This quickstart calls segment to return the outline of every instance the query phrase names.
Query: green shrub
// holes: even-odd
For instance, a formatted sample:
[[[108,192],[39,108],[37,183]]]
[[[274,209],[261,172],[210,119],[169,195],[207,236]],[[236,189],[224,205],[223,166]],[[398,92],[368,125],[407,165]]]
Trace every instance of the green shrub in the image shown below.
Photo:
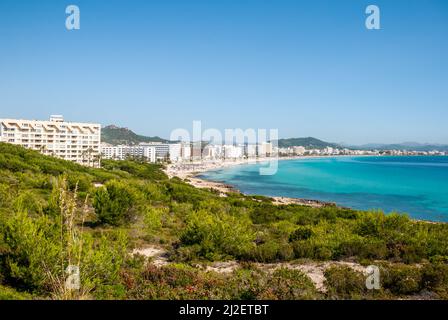
[[[119,271],[125,257],[127,244],[125,235],[117,231],[96,239],[89,233],[82,232],[76,222],[84,219],[85,211],[79,211],[76,194],[72,194],[68,189],[64,180],[59,181],[61,203],[59,216],[40,215],[32,218],[27,212],[16,212],[9,216],[3,223],[1,227],[2,242],[5,247],[0,257],[0,266],[6,282],[31,292],[35,292],[45,295],[50,295],[55,298],[74,298],[85,297],[100,286],[112,284],[118,280]],[[81,289],[77,291],[70,291],[65,287],[66,271],[67,266],[78,266],[80,271]]]
[[[11,187],[6,184],[0,183],[0,208],[8,208],[10,207],[12,203],[13,197],[11,190]]]
[[[11,288],[0,285],[0,300],[30,300],[33,298],[32,297],[29,293],[19,292]]]
[[[443,263],[439,263],[431,264],[428,263],[423,266],[421,271],[422,277],[422,288],[433,291],[437,293],[441,299],[448,299],[448,265]]]
[[[33,193],[29,191],[26,191],[18,195],[18,197],[14,200],[13,205],[13,209],[17,212],[27,212],[31,214],[38,214],[43,212],[43,207],[41,202],[39,198]]]
[[[128,221],[131,217],[131,209],[133,208],[135,199],[135,192],[125,183],[113,180],[107,183],[104,187],[98,188],[94,196],[93,206],[100,222],[112,225],[119,225]]]
[[[316,246],[313,242],[306,240],[300,240],[292,243],[294,255],[295,255],[295,258],[308,258],[313,259],[315,255]]]
[[[325,278],[325,285],[327,289],[327,295],[329,299],[362,299],[367,292],[365,278],[362,273],[355,271],[349,267],[345,266],[331,266],[325,270],[324,274]]]
[[[382,287],[396,295],[409,295],[419,293],[422,289],[422,272],[419,267],[406,265],[402,264],[388,264],[380,269]]]
[[[310,278],[300,271],[283,268],[275,270],[271,277],[269,277],[266,286],[267,290],[260,294],[259,299],[270,299],[289,300],[316,299],[319,295],[313,283]]]
[[[126,240],[123,234],[114,239],[105,236],[98,240],[93,239],[89,234],[82,234],[77,244],[69,252],[66,243],[61,243],[60,225],[52,221],[45,215],[34,220],[24,213],[17,213],[8,220],[4,230],[4,234],[7,251],[1,258],[2,267],[7,282],[12,283],[31,292],[35,291],[48,294],[58,293],[58,282],[54,282],[55,279],[66,279],[65,269],[71,263],[69,257],[81,257],[79,264],[81,282],[87,293],[104,284],[114,283],[118,278],[119,271],[125,255],[126,247]]]
[[[250,215],[251,218],[254,224],[265,224],[273,222],[278,221],[278,216],[277,218],[278,210],[276,207],[271,204],[262,204],[254,208]]]
[[[251,230],[249,221],[243,217],[239,217],[223,214],[213,214],[203,210],[192,212],[187,218],[187,225],[180,237],[181,243],[185,246],[199,244],[201,247],[201,256],[210,260],[215,260],[222,256],[231,256],[238,257],[253,249],[254,245],[253,241],[255,237],[255,233]]]
[[[292,242],[299,240],[305,240],[309,239],[312,235],[313,233],[311,229],[311,228],[304,226],[299,226],[289,237],[289,241]]]
[[[59,226],[47,216],[41,216],[35,219],[30,218],[26,212],[19,212],[14,214],[7,220],[2,232],[7,249],[6,253],[2,257],[2,264],[6,279],[14,283],[31,291],[38,290],[50,290],[50,285],[48,281],[48,274],[54,272],[55,267],[60,265],[59,261],[61,244],[60,243]]]
[[[146,229],[150,234],[158,230],[162,227],[162,223],[163,221],[166,217],[165,216],[169,213],[169,209],[167,208],[161,208],[149,207],[148,209],[147,207],[144,217],[144,221]]]

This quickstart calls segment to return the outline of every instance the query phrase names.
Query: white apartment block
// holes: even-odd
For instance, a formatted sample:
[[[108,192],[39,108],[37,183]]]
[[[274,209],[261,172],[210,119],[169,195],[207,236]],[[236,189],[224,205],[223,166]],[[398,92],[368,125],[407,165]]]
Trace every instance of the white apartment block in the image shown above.
[[[181,156],[182,160],[184,160],[188,161],[191,159],[192,155],[192,147],[190,143],[182,143],[181,146]]]
[[[173,162],[177,162],[181,160],[182,158],[182,144],[178,143],[140,143],[139,146],[147,147],[151,147],[155,148],[155,156],[156,160],[160,160],[164,161],[169,159],[169,160]]]
[[[155,149],[155,154],[156,160],[166,160],[168,157],[170,149],[169,144],[161,143],[140,143],[139,146],[144,147],[154,147]]]
[[[71,161],[87,166],[100,167],[100,161],[101,124],[85,123],[65,122],[62,116],[57,116],[51,116],[49,121],[6,119],[0,119],[0,141],[22,146],[31,149],[39,151],[44,154]]]
[[[231,158],[242,158],[244,153],[244,148],[243,146],[225,145],[223,147],[224,158],[226,159]]]
[[[256,157],[257,153],[257,145],[253,144],[246,144],[244,147],[244,151],[245,155],[249,158],[253,158]]]
[[[263,142],[257,145],[257,155],[260,157],[271,156],[273,152],[273,148],[272,143],[268,142]]]
[[[177,162],[181,160],[182,159],[181,154],[181,150],[182,146],[180,143],[176,143],[174,144],[169,144],[169,158],[171,162]]]
[[[202,153],[204,159],[213,159],[213,160],[222,158],[223,152],[223,146],[221,145],[209,144],[205,146]]]
[[[153,163],[156,162],[156,150],[154,146],[130,146],[124,145],[114,146],[107,144],[102,144],[101,148],[101,152],[104,159],[123,160],[132,158],[137,159],[141,159],[145,161]]]

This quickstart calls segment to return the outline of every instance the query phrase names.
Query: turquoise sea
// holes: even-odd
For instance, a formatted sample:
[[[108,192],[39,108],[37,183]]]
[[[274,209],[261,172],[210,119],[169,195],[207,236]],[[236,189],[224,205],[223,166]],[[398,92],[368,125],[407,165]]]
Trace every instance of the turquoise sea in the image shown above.
[[[277,174],[270,176],[259,175],[259,168],[267,165],[266,163],[241,165],[203,173],[202,178],[225,183],[233,186],[246,194],[254,194],[270,196],[280,196],[310,199],[332,202],[342,206],[363,210],[374,209],[380,209],[387,213],[392,212],[408,213],[412,218],[435,221],[448,221],[448,156],[386,156],[379,157],[347,157],[315,158],[288,160],[279,160]]]

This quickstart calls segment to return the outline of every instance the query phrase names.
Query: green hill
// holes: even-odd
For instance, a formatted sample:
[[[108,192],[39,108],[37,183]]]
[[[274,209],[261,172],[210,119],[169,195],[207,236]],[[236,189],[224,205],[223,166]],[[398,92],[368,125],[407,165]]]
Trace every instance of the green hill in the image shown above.
[[[102,132],[101,137],[102,142],[108,143],[114,145],[118,145],[122,144],[127,145],[132,145],[141,143],[154,142],[166,143],[170,141],[157,136],[153,137],[148,137],[136,134],[131,130],[127,128],[122,128],[114,125],[110,125],[102,128]]]
[[[409,299],[424,291],[425,297],[448,300],[448,224],[414,221],[403,215],[366,212],[330,206],[316,208],[299,205],[276,205],[270,198],[232,193],[223,196],[217,191],[195,188],[177,178],[169,179],[158,165],[128,161],[103,161],[101,169],[89,168],[43,155],[17,146],[0,143],[0,299],[177,299],[399,299]],[[341,259],[356,263],[358,268],[373,263],[381,269],[381,290],[366,290],[365,277],[360,271],[341,264]],[[326,292],[318,291],[309,275],[292,266],[320,264],[332,261],[333,266],[325,268]],[[72,291],[64,287],[68,266],[80,266],[81,289]],[[234,271],[223,273],[204,271],[212,262],[236,261],[239,267]],[[137,248],[156,249],[164,254],[146,261],[144,256],[130,254]],[[275,271],[266,270],[265,263],[278,264]],[[165,266],[152,263],[161,258]]]
[[[282,148],[284,148],[296,146],[302,146],[311,149],[323,149],[327,147],[334,147],[332,148],[340,147],[338,144],[327,142],[311,137],[306,137],[302,138],[297,138],[279,139],[278,142],[278,146]]]

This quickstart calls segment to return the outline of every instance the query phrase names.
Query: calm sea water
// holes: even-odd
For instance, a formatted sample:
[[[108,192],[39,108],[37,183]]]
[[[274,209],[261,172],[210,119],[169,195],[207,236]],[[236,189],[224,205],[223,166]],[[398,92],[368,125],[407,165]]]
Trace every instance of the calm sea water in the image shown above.
[[[286,160],[279,161],[278,172],[272,176],[265,176],[259,175],[259,168],[268,164],[257,164],[236,166],[204,173],[200,176],[206,179],[222,182],[232,185],[244,193],[271,196],[280,196],[311,199],[334,202],[342,206],[365,210],[372,209],[380,209],[387,213],[392,212],[406,213],[413,218],[436,221],[448,221],[448,156],[429,157],[417,156],[407,157],[342,157],[314,159]]]

